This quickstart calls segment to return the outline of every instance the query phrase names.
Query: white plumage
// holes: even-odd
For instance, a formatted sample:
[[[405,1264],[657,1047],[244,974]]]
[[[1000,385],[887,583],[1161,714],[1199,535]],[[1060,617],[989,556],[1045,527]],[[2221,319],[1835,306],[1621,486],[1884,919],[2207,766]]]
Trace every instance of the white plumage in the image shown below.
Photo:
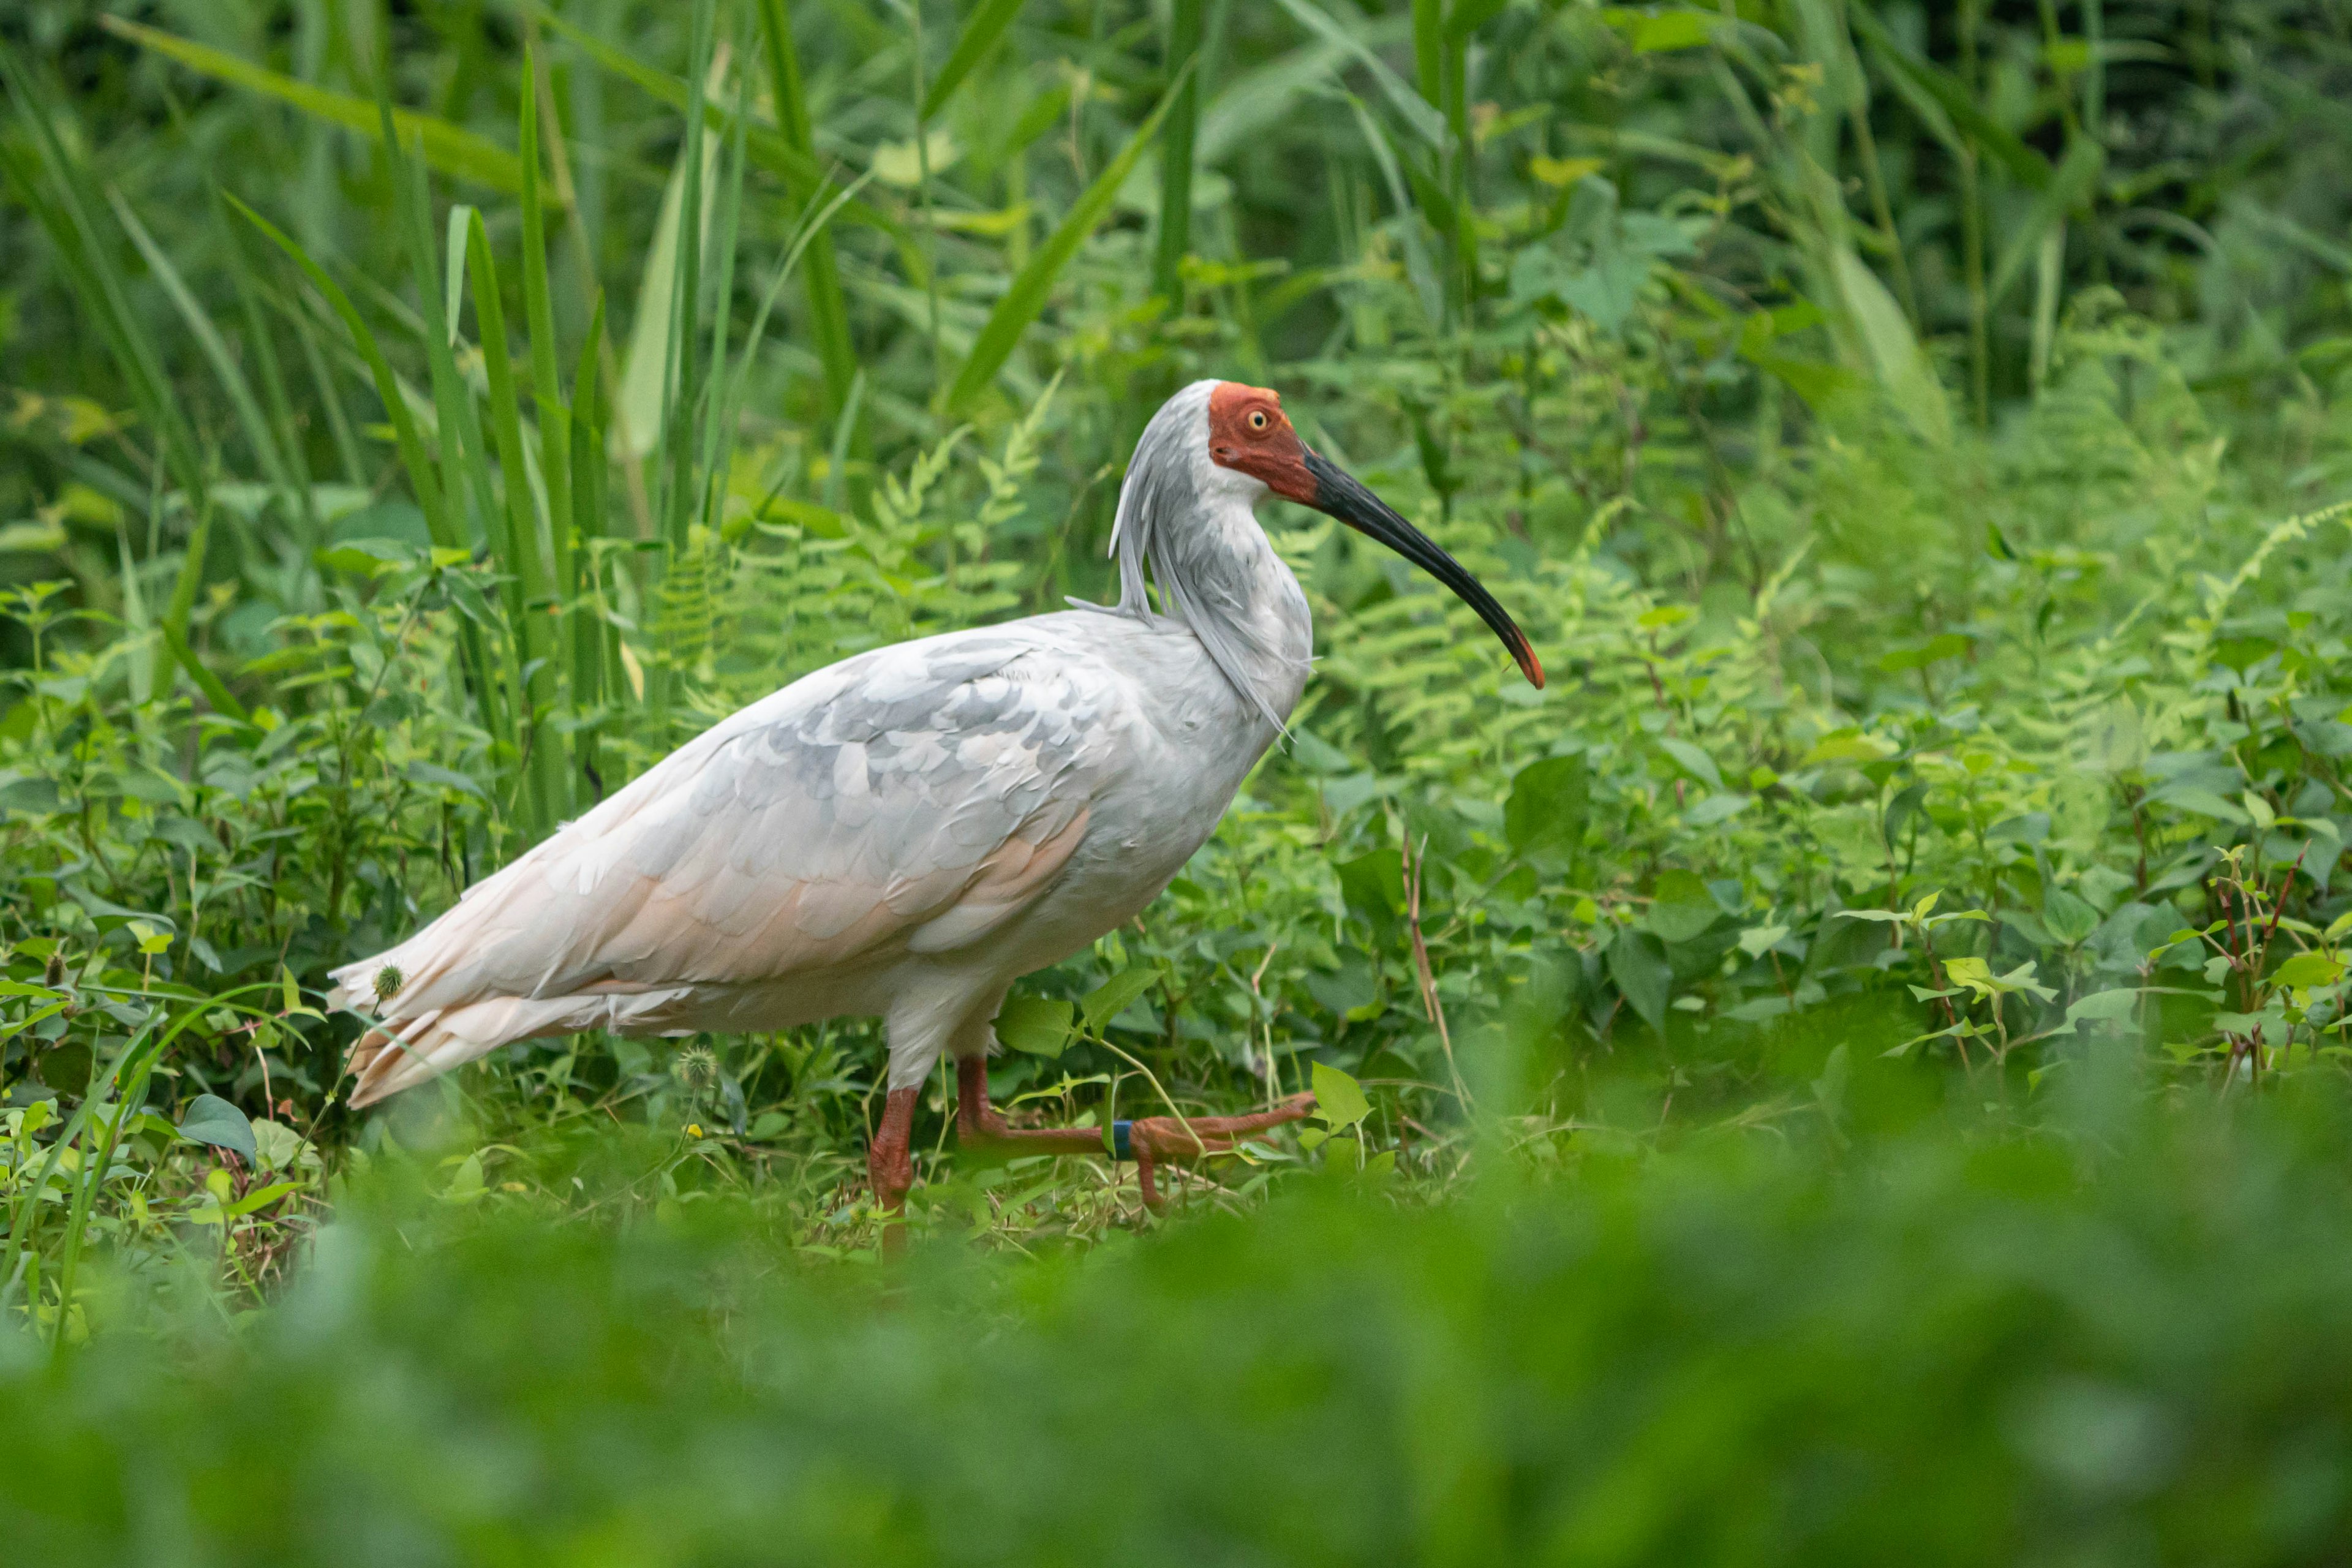
[[[1203,381],[1171,398],[1144,434],[1123,489],[1115,539],[1124,590],[1118,606],[1087,606],[874,650],[809,675],[723,721],[464,895],[457,906],[397,947],[338,969],[338,1003],[376,1015],[352,1056],[361,1107],[515,1040],[595,1028],[638,1034],[769,1030],[847,1014],[887,1019],[894,1103],[922,1081],[943,1050],[977,1064],[994,1045],[990,1026],[1013,980],[1082,949],[1144,909],[1206,838],[1301,695],[1312,641],[1307,599],[1255,521],[1253,508],[1272,485],[1402,547],[1443,574],[1468,575],[1360,489],[1335,497],[1330,468],[1298,445],[1271,393]],[[401,979],[387,997],[373,989],[387,968]],[[904,1163],[877,1139],[877,1162]],[[1152,608],[1147,570],[1168,613]]]

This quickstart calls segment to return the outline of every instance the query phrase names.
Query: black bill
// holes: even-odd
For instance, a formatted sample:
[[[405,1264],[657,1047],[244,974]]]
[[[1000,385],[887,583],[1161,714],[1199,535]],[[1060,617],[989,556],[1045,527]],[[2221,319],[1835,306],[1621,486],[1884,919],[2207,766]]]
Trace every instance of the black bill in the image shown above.
[[[1419,565],[1465,601],[1496,635],[1530,683],[1539,689],[1546,683],[1543,671],[1527,638],[1502,606],[1466,568],[1344,470],[1308,447],[1305,454],[1305,465],[1317,484],[1314,506]]]

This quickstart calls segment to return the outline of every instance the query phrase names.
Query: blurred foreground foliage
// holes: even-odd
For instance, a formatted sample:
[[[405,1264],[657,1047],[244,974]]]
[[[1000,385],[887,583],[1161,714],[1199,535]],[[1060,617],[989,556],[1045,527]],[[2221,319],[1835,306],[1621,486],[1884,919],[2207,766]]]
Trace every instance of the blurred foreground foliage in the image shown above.
[[[449,1214],[387,1169],[354,1189],[273,1311],[226,1323],[114,1281],[94,1291],[100,1341],[55,1356],[0,1337],[0,1419],[26,1436],[0,1474],[0,1525],[23,1562],[121,1563],[1796,1563],[2340,1561],[2351,1532],[2352,1200],[2342,1159],[2352,1104],[2307,1084],[2237,1117],[2149,1110],[2121,1049],[2037,1133],[1918,1110],[1929,1068],[1882,1062],[1855,1073],[1828,1123],[1811,1115],[1787,1138],[1579,1139],[1574,1182],[1495,1176],[1457,1204],[1410,1210],[1318,1184],[1243,1216],[1010,1271],[954,1243],[920,1247],[904,1274],[786,1268],[751,1209],[725,1205],[617,1231],[562,1224],[542,1205]]]

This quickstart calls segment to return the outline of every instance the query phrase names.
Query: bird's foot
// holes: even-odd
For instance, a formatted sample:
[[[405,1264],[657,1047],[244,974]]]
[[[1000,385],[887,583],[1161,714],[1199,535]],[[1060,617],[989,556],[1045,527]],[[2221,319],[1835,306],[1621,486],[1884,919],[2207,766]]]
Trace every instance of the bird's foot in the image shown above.
[[[1181,1119],[1171,1116],[1113,1121],[1108,1137],[1099,1128],[1014,1129],[988,1101],[985,1058],[975,1056],[959,1058],[958,1135],[960,1147],[1012,1154],[1110,1154],[1114,1160],[1131,1159],[1137,1163],[1140,1191],[1146,1205],[1156,1214],[1166,1206],[1156,1187],[1155,1172],[1159,1163],[1185,1163],[1208,1154],[1230,1152],[1246,1136],[1311,1115],[1317,1100],[1311,1091],[1296,1095],[1270,1110],[1242,1116]]]
[[[1208,1154],[1230,1152],[1246,1136],[1306,1117],[1314,1111],[1317,1099],[1311,1091],[1295,1095],[1273,1110],[1244,1116],[1201,1118],[1151,1117],[1123,1124],[1127,1129],[1125,1142],[1137,1163],[1139,1191],[1146,1205],[1155,1213],[1163,1212],[1166,1201],[1157,1192],[1154,1168],[1160,1163],[1185,1163]]]

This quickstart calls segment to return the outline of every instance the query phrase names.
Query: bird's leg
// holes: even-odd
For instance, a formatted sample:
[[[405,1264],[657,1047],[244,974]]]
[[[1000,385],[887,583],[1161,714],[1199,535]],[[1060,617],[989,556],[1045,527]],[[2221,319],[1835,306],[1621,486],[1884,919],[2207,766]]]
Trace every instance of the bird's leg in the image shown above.
[[[988,1100],[985,1058],[975,1055],[958,1058],[958,1133],[960,1146],[973,1149],[995,1148],[1010,1154],[1034,1153],[1084,1153],[1106,1152],[1101,1131],[1084,1128],[1016,1129],[1010,1127]]]
[[[1156,1213],[1162,1205],[1155,1183],[1155,1166],[1160,1163],[1184,1163],[1206,1154],[1231,1151],[1243,1137],[1310,1115],[1316,1103],[1312,1092],[1294,1096],[1275,1110],[1244,1116],[1189,1119],[1189,1124],[1171,1116],[1113,1123],[1111,1146],[1107,1150],[1102,1131],[1092,1129],[1013,1129],[987,1100],[985,1058],[974,1055],[959,1058],[959,1141],[966,1148],[996,1148],[1010,1152],[1087,1154],[1109,1152],[1136,1160],[1142,1198]]]
[[[911,1126],[919,1088],[911,1086],[888,1091],[882,1124],[869,1144],[868,1163],[869,1179],[877,1203],[885,1215],[882,1238],[885,1253],[893,1255],[904,1249],[905,1235],[900,1220],[906,1194],[912,1185]]]

